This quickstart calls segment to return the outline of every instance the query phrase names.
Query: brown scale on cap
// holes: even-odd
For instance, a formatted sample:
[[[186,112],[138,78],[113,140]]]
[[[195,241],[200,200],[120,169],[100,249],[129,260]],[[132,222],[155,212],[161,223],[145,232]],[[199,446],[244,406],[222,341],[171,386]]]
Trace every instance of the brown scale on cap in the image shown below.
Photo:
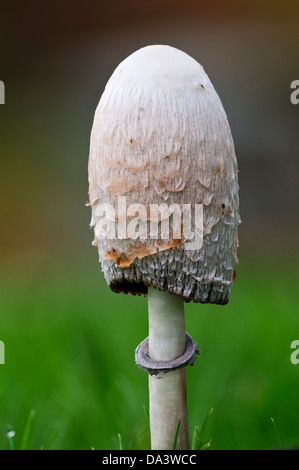
[[[223,304],[228,302],[237,260],[239,212],[238,183],[238,173],[233,141],[225,112],[218,96],[202,66],[185,53],[169,46],[148,46],[137,51],[122,62],[114,72],[107,84],[96,111],[91,136],[89,166],[89,195],[95,238],[93,244],[98,246],[99,256],[107,283],[114,292],[120,292],[146,295],[148,285],[173,294],[182,296],[185,301],[204,302]],[[200,249],[186,250],[183,237],[175,238],[173,222],[170,223],[169,239],[161,239],[160,231],[158,238],[134,239],[123,237],[110,240],[101,236],[102,224],[98,206],[106,203],[117,209],[119,196],[126,196],[126,208],[133,204],[144,204],[147,224],[151,221],[150,205],[176,204],[183,210],[184,204],[203,204],[203,242]],[[115,219],[124,220],[127,224],[133,219],[123,208]],[[159,228],[165,219],[165,215],[159,218]]]

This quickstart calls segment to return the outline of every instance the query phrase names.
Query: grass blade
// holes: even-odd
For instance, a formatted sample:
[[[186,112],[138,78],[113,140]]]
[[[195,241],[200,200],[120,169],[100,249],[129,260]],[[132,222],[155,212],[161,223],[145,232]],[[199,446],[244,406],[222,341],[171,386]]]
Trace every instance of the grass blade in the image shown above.
[[[211,439],[210,441],[201,447],[200,450],[206,450],[210,447],[211,443]]]
[[[213,413],[214,409],[212,408],[211,407],[207,414],[205,418],[199,434],[201,435],[199,436],[203,436],[208,420],[209,416]]]
[[[279,442],[280,444],[281,449],[284,450],[284,447],[279,433],[274,419],[271,416],[271,420],[276,434]]]
[[[150,422],[149,411],[147,407],[144,405],[143,406],[144,410],[148,421],[149,424]]]
[[[35,410],[31,410],[27,419],[27,420],[22,438],[20,446],[20,450],[25,450],[28,448],[28,444],[32,428],[33,419],[35,415]]]
[[[204,434],[207,424],[210,415],[211,415],[215,409],[211,408],[206,415],[200,430],[199,431],[199,426],[195,426],[194,429],[192,439],[192,450],[204,450],[202,449],[207,448],[210,446],[210,442],[204,445],[203,446],[204,438]]]
[[[179,419],[175,434],[174,443],[173,441],[173,446],[172,450],[175,450],[176,448],[177,441],[179,429],[180,427],[181,419]]]
[[[194,450],[198,450],[201,446],[201,440],[199,432],[199,427],[195,425],[192,438],[192,444],[191,449]]]
[[[6,433],[7,438],[10,450],[15,450],[14,443],[13,439],[15,435],[15,432],[13,428],[9,427],[9,428]]]
[[[119,448],[119,450],[123,450],[122,439],[121,435],[119,432],[117,436],[118,436]]]

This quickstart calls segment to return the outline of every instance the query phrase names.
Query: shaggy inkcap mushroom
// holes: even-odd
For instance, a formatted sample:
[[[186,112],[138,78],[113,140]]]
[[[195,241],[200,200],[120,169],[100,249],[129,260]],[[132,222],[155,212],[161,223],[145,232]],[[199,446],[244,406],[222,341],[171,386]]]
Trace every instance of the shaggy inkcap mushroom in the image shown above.
[[[107,283],[114,292],[120,292],[145,295],[149,286],[180,296],[186,301],[223,304],[228,302],[234,275],[234,266],[237,259],[239,212],[237,164],[232,137],[226,115],[220,100],[202,66],[187,54],[172,47],[155,45],[142,48],[123,61],[116,69],[107,84],[96,111],[91,136],[89,167],[89,203],[92,208],[92,223],[95,234],[94,245],[98,246],[99,256]],[[185,237],[173,237],[174,228],[172,219],[168,238],[131,238],[126,231],[129,224],[139,211],[139,222],[149,225],[154,217],[150,209],[153,204],[171,206],[176,203],[183,210],[184,204],[203,205],[203,239],[201,248],[188,250],[184,248]],[[103,204],[107,204],[106,218],[119,224],[119,231],[115,238],[103,238]],[[159,225],[171,215],[171,209],[160,210],[158,219]],[[141,204],[146,207],[146,213],[142,212],[136,204]],[[131,212],[126,211],[131,204]]]

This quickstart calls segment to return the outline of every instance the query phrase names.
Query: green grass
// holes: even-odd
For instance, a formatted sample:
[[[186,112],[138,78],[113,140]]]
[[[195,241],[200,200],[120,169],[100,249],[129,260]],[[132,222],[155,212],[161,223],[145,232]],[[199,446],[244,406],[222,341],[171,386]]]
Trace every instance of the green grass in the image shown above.
[[[0,366],[0,448],[55,449],[149,449],[148,410],[148,378],[145,372],[137,368],[134,362],[134,349],[147,334],[147,304],[145,298],[113,294],[107,288],[96,260],[96,253],[92,251],[91,259],[86,261],[65,259],[59,262],[30,254],[22,259],[2,265],[0,295],[0,338],[5,344],[5,364]],[[296,291],[298,284],[298,263],[292,258],[282,261],[265,257],[242,259],[237,271],[237,280],[233,288],[230,303],[226,306],[186,304],[186,329],[198,343],[201,353],[194,366],[186,369],[187,381],[187,392],[191,445],[196,448],[225,449],[260,449],[279,448],[282,440],[285,449],[299,445],[299,410],[298,389],[299,367],[290,362],[290,343],[299,337],[298,306]],[[212,407],[214,412],[205,420]],[[280,443],[275,433],[279,431]]]

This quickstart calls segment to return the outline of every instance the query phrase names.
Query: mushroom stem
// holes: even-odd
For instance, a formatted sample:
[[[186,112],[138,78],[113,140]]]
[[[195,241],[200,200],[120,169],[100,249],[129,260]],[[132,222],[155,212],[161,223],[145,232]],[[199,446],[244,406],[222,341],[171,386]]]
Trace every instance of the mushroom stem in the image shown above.
[[[180,423],[176,444],[176,450],[189,450],[188,421],[186,399],[186,382],[185,369],[181,368],[165,373],[161,372],[159,376],[149,375],[150,426],[151,438],[151,449],[156,450],[172,450],[179,419]],[[148,292],[149,327],[149,358],[159,361],[170,361],[182,355],[185,349],[185,328],[184,303],[183,298],[149,287]]]

